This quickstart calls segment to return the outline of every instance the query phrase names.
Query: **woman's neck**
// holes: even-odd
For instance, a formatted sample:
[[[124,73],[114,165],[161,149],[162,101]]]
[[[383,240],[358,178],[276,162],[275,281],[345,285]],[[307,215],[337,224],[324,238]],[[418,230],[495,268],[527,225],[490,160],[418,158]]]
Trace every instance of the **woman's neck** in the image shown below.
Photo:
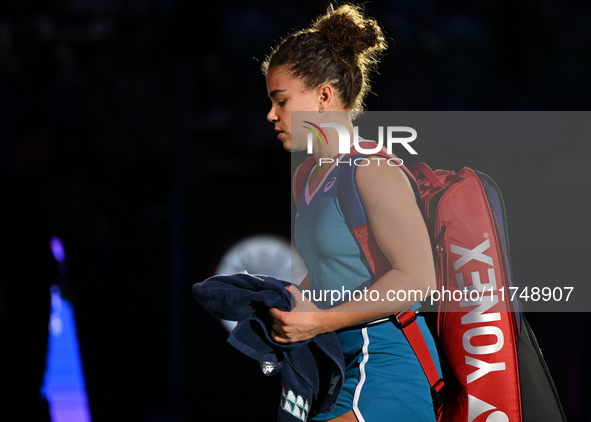
[[[320,159],[334,159],[341,154],[339,150],[341,134],[344,136],[343,127],[347,132],[347,138],[348,142],[347,149],[351,143],[354,135],[352,123],[349,117],[349,113],[344,114],[338,113],[330,113],[325,113],[329,116],[323,123],[339,124],[342,128],[337,128],[326,126],[323,128],[326,135],[326,142],[316,142],[313,147],[313,154],[317,164],[321,164]]]

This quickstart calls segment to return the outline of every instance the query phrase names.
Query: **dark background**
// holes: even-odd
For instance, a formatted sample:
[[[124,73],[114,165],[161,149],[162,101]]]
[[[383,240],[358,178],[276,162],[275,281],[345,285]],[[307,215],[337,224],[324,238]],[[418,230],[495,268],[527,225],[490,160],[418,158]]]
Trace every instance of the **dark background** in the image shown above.
[[[290,239],[290,156],[282,150],[266,117],[270,105],[259,65],[272,46],[293,29],[302,28],[326,8],[327,1],[231,1],[203,3],[189,0],[51,0],[4,0],[0,5],[0,218],[0,308],[3,387],[10,386],[9,401],[30,410],[36,407],[24,398],[40,389],[49,307],[49,286],[58,276],[47,247],[50,236],[59,235],[65,243],[69,273],[61,283],[66,297],[74,303],[92,421],[165,421],[274,420],[279,396],[277,379],[263,377],[255,362],[226,346],[224,328],[192,299],[191,286],[212,274],[225,250],[245,236],[266,232]],[[454,1],[400,0],[367,4],[368,14],[379,19],[391,41],[367,102],[369,110],[589,110],[591,103],[591,4],[587,1]],[[463,164],[490,172],[506,196],[516,279],[551,273],[551,277],[586,277],[588,229],[584,205],[589,203],[588,148],[578,149],[557,139],[555,146],[525,143],[507,151],[506,169],[541,175],[537,184],[524,186],[486,168],[486,160],[498,158],[500,152],[476,142],[462,156],[452,144],[436,158],[438,166],[456,169]],[[530,319],[552,372],[570,421],[588,421],[589,319],[588,313],[530,314]],[[558,241],[557,254],[537,254]]]

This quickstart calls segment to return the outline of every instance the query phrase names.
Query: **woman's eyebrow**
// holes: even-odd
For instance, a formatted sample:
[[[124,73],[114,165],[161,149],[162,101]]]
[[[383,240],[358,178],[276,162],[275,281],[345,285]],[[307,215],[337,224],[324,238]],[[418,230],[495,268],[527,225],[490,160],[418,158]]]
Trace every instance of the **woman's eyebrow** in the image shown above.
[[[283,89],[277,89],[273,91],[268,95],[273,99],[275,99],[276,95],[281,92],[285,92],[287,90]]]

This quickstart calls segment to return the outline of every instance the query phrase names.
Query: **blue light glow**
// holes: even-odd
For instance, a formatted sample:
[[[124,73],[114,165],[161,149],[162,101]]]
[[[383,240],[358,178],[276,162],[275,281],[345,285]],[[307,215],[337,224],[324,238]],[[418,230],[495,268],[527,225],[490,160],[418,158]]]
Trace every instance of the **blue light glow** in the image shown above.
[[[72,305],[61,297],[59,288],[54,285],[51,289],[51,299],[52,303],[51,310],[49,343],[46,369],[43,386],[41,392],[47,399],[49,403],[51,418],[53,422],[91,422],[90,412],[88,408],[86,391],[81,359],[79,352],[77,335]]]

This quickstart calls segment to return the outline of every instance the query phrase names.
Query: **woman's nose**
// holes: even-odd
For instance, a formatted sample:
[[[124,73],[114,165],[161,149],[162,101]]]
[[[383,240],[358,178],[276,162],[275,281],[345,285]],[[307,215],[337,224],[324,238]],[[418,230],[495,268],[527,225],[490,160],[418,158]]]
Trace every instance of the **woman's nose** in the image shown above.
[[[268,114],[267,115],[267,120],[270,122],[274,122],[278,120],[275,112],[275,108],[276,107],[272,106]]]

